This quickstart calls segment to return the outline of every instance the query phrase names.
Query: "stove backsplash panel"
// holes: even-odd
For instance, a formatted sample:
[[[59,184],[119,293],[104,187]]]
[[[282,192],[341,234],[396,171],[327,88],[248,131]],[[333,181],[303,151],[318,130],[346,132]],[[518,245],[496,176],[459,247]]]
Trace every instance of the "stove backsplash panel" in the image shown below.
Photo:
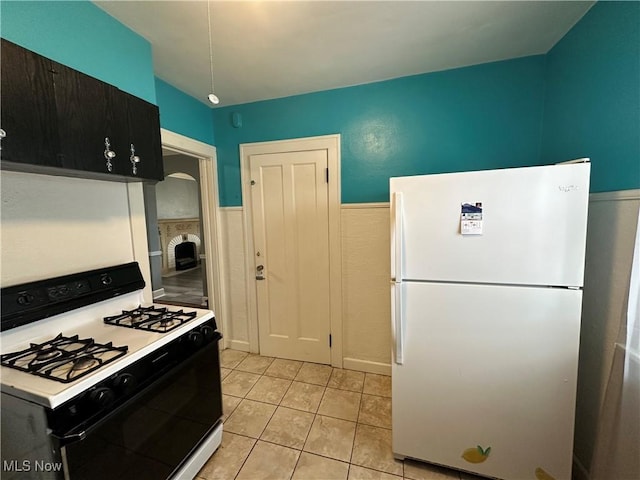
[[[122,264],[136,260],[133,247],[141,242],[135,239],[132,230],[127,184],[122,183],[3,171],[0,176],[2,208],[1,217],[2,237],[0,287],[4,287],[111,265]]]

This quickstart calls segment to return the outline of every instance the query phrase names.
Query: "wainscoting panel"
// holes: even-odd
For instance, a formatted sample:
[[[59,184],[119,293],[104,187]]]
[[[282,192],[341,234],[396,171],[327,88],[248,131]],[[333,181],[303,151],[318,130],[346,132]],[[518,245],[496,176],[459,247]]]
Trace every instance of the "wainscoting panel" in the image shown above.
[[[390,314],[390,268],[389,205],[385,203],[378,204],[348,204],[342,206],[341,217],[342,239],[343,311],[343,354],[345,367],[377,373],[390,373],[391,339]]]
[[[225,207],[220,209],[220,221],[223,241],[221,247],[221,253],[223,258],[222,277],[225,284],[226,298],[222,301],[226,302],[225,337],[224,343],[226,347],[249,352],[249,330],[248,303],[246,287],[244,250],[243,213],[241,207]]]

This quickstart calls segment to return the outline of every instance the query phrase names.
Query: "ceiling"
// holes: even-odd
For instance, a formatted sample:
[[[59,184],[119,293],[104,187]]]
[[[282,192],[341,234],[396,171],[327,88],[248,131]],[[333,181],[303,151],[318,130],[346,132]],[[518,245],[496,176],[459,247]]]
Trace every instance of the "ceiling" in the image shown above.
[[[367,83],[416,74],[545,53],[579,20],[595,2],[589,1],[238,1],[210,2],[215,94],[221,99],[220,107]],[[94,1],[99,7],[148,40],[152,46],[155,75],[206,104],[211,90],[207,1],[111,1]]]

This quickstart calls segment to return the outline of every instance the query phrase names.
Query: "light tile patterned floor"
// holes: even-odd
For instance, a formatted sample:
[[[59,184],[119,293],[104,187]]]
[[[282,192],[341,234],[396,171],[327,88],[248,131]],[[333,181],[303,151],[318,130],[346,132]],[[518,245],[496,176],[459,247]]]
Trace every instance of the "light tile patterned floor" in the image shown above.
[[[329,366],[265,357],[232,350],[224,350],[221,355],[223,384],[224,430],[221,446],[198,474],[198,479],[213,480],[400,480],[475,480],[479,477],[408,460],[403,462],[394,459],[391,450],[391,379],[387,376],[333,368]]]

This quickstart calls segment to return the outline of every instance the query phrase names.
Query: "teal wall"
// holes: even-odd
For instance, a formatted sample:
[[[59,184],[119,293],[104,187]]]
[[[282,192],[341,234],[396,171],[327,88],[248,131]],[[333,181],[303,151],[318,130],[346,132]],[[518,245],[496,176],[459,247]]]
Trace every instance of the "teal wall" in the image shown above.
[[[211,145],[215,144],[213,124],[213,116],[211,108],[156,77],[155,83],[157,102],[161,113],[160,117],[161,127]]]
[[[640,2],[598,2],[547,55],[530,57],[273,100],[210,110],[206,105],[154,77],[150,44],[89,1],[1,1],[0,6],[0,36],[113,85],[160,106],[162,127],[218,147],[221,204],[227,206],[242,205],[238,149],[241,143],[340,133],[342,137],[342,199],[344,203],[386,201],[389,176],[550,163],[588,155],[593,161],[592,192],[640,188]],[[242,114],[243,127],[233,128],[229,119],[233,111]]]
[[[84,1],[4,1],[0,1],[0,35],[4,38],[63,64],[104,81],[152,103],[156,101],[151,49],[150,43],[120,23],[90,2]]]
[[[592,161],[591,191],[597,192],[640,188],[640,1],[623,2],[598,2],[547,55],[547,89],[543,124],[542,161],[548,163],[570,158],[590,157]]]
[[[544,56],[533,56],[524,58],[408,77],[365,85],[248,104],[214,109],[221,202],[222,206],[242,205],[240,182],[239,144],[262,141],[341,133],[342,203],[388,201],[388,179],[393,176],[530,165],[538,162],[544,98]],[[233,111],[241,114],[242,128],[234,128],[229,120]]]

